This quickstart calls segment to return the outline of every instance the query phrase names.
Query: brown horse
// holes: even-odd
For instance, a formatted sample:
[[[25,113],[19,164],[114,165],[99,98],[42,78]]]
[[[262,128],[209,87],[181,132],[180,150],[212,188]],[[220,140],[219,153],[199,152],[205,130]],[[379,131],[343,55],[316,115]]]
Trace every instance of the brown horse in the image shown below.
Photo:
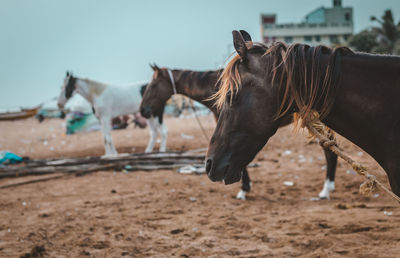
[[[143,96],[140,108],[142,116],[149,118],[150,117],[163,112],[166,102],[175,92],[186,96],[203,104],[211,110],[217,120],[219,115],[215,101],[209,97],[214,96],[219,88],[218,78],[221,74],[222,70],[209,71],[205,72],[199,72],[187,70],[170,70],[166,68],[160,68],[155,65],[151,66],[154,71],[153,79],[149,84]],[[323,190],[319,194],[320,198],[329,198],[329,194],[334,188],[334,180],[337,162],[337,156],[333,153],[329,151],[325,151],[327,163],[327,175]],[[243,168],[241,191],[237,195],[237,199],[245,199],[245,193],[251,189],[250,180],[247,169]],[[281,126],[287,125],[292,122],[292,117],[288,116],[286,120],[282,122]]]
[[[209,146],[206,168],[209,178],[213,181],[223,180],[228,184],[240,180],[242,170],[275,133],[284,118],[296,112],[304,118],[314,110],[319,112],[324,123],[337,132],[359,146],[373,157],[387,173],[393,193],[400,194],[400,67],[400,57],[357,53],[343,47],[334,49],[321,46],[313,47],[301,44],[286,45],[281,42],[268,48],[261,44],[253,43],[247,32],[233,31],[233,40],[237,55],[228,65],[222,75],[222,85],[215,96],[218,104],[222,109],[215,131]],[[244,118],[247,122],[243,123]]]

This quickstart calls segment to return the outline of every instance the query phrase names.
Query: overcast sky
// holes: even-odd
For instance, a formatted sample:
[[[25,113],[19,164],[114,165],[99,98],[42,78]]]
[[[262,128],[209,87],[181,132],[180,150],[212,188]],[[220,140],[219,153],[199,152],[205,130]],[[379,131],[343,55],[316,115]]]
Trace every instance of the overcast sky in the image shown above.
[[[245,29],[251,34],[254,40],[260,41],[260,13],[277,13],[278,23],[300,22],[306,14],[320,6],[332,7],[332,0],[178,0],[45,0],[0,0],[0,108],[32,106],[58,95],[66,70],[72,70],[76,75],[101,81],[125,84],[150,79],[152,74],[148,64],[154,62],[161,66],[184,69],[203,70],[215,69],[222,64],[231,48],[231,31],[235,29]],[[382,16],[384,9],[391,9],[397,22],[400,14],[400,0],[343,0],[343,5],[354,7],[355,32],[374,25],[368,20],[371,15]]]

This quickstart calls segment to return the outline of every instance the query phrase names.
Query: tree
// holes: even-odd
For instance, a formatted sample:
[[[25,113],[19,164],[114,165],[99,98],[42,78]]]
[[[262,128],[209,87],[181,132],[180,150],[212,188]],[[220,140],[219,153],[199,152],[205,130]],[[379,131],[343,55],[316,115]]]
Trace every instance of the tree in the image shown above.
[[[375,30],[370,30],[366,29],[368,30],[364,30],[359,33],[352,36],[349,40],[349,45],[353,47],[357,50],[363,52],[372,52],[372,49],[378,46],[378,43],[376,42],[377,34]]]
[[[371,21],[376,21],[381,26],[366,30],[365,30],[355,35],[349,40],[349,44],[353,47],[359,51],[368,52],[390,54],[400,54],[400,20],[396,27],[391,10],[386,10],[383,15],[381,19],[374,16],[371,17]]]

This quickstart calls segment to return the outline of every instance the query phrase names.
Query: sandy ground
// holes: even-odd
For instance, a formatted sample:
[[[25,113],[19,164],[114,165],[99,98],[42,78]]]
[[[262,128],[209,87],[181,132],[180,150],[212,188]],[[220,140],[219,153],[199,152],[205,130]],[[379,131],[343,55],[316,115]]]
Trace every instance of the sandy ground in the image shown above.
[[[174,256],[191,257],[200,256],[223,257],[231,256],[254,257],[400,257],[400,206],[383,192],[379,192],[373,197],[362,197],[357,190],[363,179],[353,173],[347,165],[340,161],[338,166],[336,188],[331,200],[313,201],[321,189],[325,175],[323,153],[317,144],[307,144],[303,135],[292,135],[290,127],[281,128],[254,160],[262,166],[248,169],[254,186],[245,202],[234,198],[240,187],[239,183],[227,186],[212,182],[204,175],[182,175],[170,170],[126,173],[107,171],[77,177],[71,175],[56,179],[0,190],[0,257],[31,257],[35,254],[47,257],[169,257]],[[64,135],[63,120],[47,120],[40,124],[34,118],[23,121],[0,122],[0,150],[9,150],[21,155],[33,158],[72,157],[103,154],[101,133],[97,132],[68,136]],[[173,150],[185,150],[206,147],[207,143],[193,118],[165,118],[169,130],[168,149]],[[148,131],[130,127],[125,130],[113,131],[113,138],[119,152],[142,152],[147,144]],[[343,147],[357,160],[372,168],[380,180],[387,184],[386,174],[369,156],[347,141],[340,139]],[[215,125],[214,119],[210,116],[201,118],[210,136]],[[0,187],[22,180],[31,180],[39,177],[0,179]],[[284,186],[283,181],[292,181],[294,186]]]

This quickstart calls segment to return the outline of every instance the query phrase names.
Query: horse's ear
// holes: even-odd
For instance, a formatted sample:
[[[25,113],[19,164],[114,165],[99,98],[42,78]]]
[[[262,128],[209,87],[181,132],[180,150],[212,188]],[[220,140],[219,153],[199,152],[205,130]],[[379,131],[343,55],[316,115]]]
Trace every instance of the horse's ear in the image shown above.
[[[244,30],[240,30],[240,33],[246,42],[251,41],[252,41],[250,34]]]
[[[150,64],[150,67],[154,70],[152,71],[157,71],[161,69],[154,63],[155,64]]]
[[[245,42],[247,49],[251,49],[249,48],[253,47],[253,43],[251,37],[249,33],[243,30],[240,30],[241,36],[242,34],[244,41],[245,39]]]
[[[66,76],[67,78],[70,74],[69,71],[66,71]]]
[[[247,59],[247,47],[244,39],[241,33],[235,30],[233,32],[232,30],[233,39],[233,43],[236,51],[241,58],[243,60]]]

